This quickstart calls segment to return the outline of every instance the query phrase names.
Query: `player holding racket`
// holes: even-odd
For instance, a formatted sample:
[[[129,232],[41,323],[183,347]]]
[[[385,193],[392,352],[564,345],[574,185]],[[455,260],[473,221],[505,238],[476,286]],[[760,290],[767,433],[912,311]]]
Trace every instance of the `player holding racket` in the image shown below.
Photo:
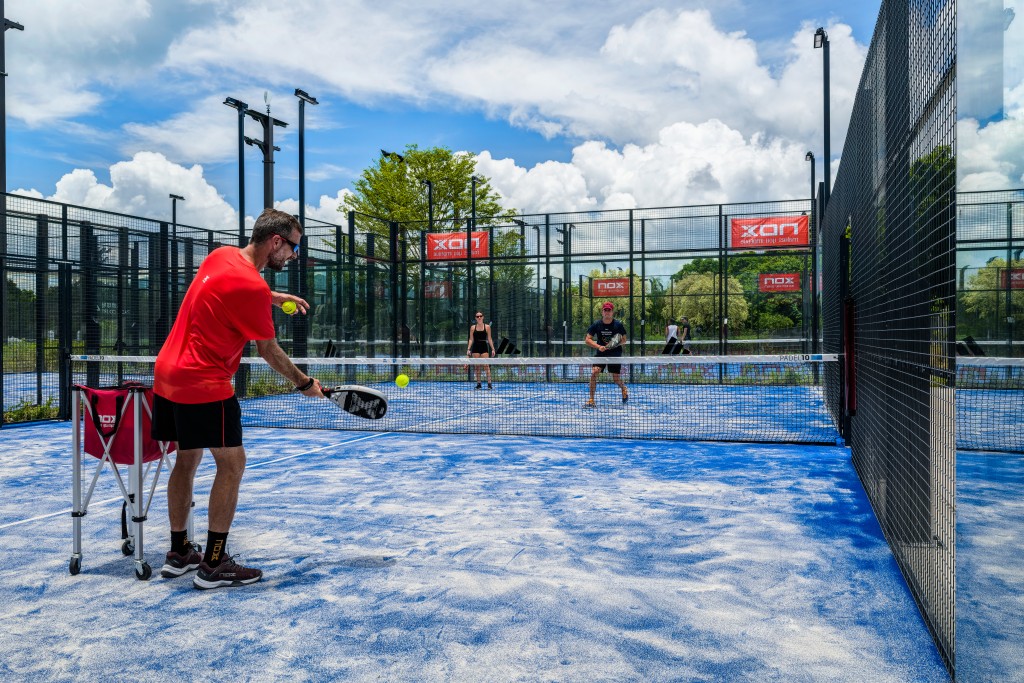
[[[490,325],[484,322],[484,315],[481,311],[477,311],[474,318],[475,322],[470,328],[467,349],[467,356],[475,358],[487,358],[489,348],[491,358],[496,354],[492,337]],[[476,389],[481,389],[481,365],[475,365]],[[490,365],[485,365],[488,389],[493,389]]]
[[[324,397],[319,383],[296,367],[277,343],[271,308],[292,300],[305,315],[310,305],[297,296],[272,292],[260,273],[266,266],[280,272],[289,261],[297,258],[303,229],[293,215],[267,208],[255,222],[250,243],[242,249],[225,245],[211,252],[201,265],[182,302],[177,318],[155,362],[153,439],[178,441],[176,461],[168,482],[168,511],[171,529],[171,548],[160,574],[175,578],[195,568],[194,587],[204,589],[255,583],[263,577],[260,570],[242,566],[226,554],[226,541],[235,511],[246,458],[242,442],[241,410],[232,383],[246,343],[255,339],[258,352],[270,366],[308,397]],[[193,480],[205,448],[210,449],[216,463],[216,473],[209,497],[208,538],[205,555],[186,536],[186,523],[193,496]]]
[[[614,319],[614,305],[610,302],[605,302],[602,306],[602,318],[591,325],[587,332],[585,339],[585,344],[596,349],[596,357],[604,358],[613,357],[621,357],[623,353],[621,345],[627,341],[626,330],[623,323]],[[623,404],[628,401],[628,391],[621,377],[621,364],[595,362],[592,366],[589,388],[589,399],[586,403],[585,407],[595,407],[595,394],[598,375],[606,369],[612,374],[612,380],[620,387]]]

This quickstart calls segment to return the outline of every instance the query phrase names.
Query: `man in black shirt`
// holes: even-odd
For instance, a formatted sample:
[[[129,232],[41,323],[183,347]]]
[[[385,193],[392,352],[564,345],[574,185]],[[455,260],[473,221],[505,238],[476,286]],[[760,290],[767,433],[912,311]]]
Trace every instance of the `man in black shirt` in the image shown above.
[[[690,344],[692,340],[691,328],[687,317],[683,316],[680,321],[678,338],[682,345],[682,350],[683,354],[690,354],[691,352]]]
[[[602,307],[602,318],[591,325],[587,332],[585,339],[585,344],[597,350],[595,356],[601,358],[622,356],[622,346],[626,341],[626,330],[622,322],[613,319],[614,305],[610,302],[605,302]],[[603,363],[594,363],[592,367],[589,389],[589,399],[585,405],[587,407],[595,407],[594,399],[598,375],[607,368],[612,375],[613,381],[620,387],[623,403],[628,402],[628,391],[621,377],[621,364]]]

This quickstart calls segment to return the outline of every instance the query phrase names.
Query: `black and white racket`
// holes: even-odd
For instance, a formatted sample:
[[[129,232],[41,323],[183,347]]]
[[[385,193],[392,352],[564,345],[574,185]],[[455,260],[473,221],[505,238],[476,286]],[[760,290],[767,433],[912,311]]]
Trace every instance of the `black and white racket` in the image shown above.
[[[621,345],[622,341],[622,335],[617,333],[612,336],[610,341],[605,345],[605,350],[610,350],[615,348]]]
[[[322,393],[331,401],[344,411],[358,417],[372,420],[379,419],[385,416],[388,406],[386,398],[383,393],[363,386],[355,385],[342,385],[333,387],[322,387]]]

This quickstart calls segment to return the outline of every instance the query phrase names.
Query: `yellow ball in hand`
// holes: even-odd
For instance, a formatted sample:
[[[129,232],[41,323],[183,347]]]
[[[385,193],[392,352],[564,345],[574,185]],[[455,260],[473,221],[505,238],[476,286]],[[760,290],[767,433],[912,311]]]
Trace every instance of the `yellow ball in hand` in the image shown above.
[[[400,374],[395,378],[395,383],[398,387],[402,388],[406,387],[409,383],[409,377],[405,374]]]
[[[297,305],[292,301],[286,301],[281,305],[281,309],[285,314],[289,315],[293,315],[297,310]]]

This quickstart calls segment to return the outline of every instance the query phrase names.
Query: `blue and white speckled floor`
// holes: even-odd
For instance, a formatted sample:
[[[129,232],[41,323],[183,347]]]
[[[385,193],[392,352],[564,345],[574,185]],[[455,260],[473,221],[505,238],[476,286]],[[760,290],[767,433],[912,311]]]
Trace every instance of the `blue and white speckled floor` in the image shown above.
[[[116,487],[111,476],[102,478],[85,524],[83,573],[70,577],[70,434],[67,422],[0,430],[0,630],[0,671],[9,680],[189,680],[212,673],[221,679],[313,681],[946,681],[945,670],[882,536],[844,448],[666,442],[249,429],[249,465],[230,543],[233,551],[266,572],[263,583],[238,589],[196,592],[187,578],[137,581],[120,547]],[[158,568],[168,540],[162,483],[147,524],[147,557]],[[205,531],[205,505],[214,466],[208,456],[197,481],[198,528]]]

